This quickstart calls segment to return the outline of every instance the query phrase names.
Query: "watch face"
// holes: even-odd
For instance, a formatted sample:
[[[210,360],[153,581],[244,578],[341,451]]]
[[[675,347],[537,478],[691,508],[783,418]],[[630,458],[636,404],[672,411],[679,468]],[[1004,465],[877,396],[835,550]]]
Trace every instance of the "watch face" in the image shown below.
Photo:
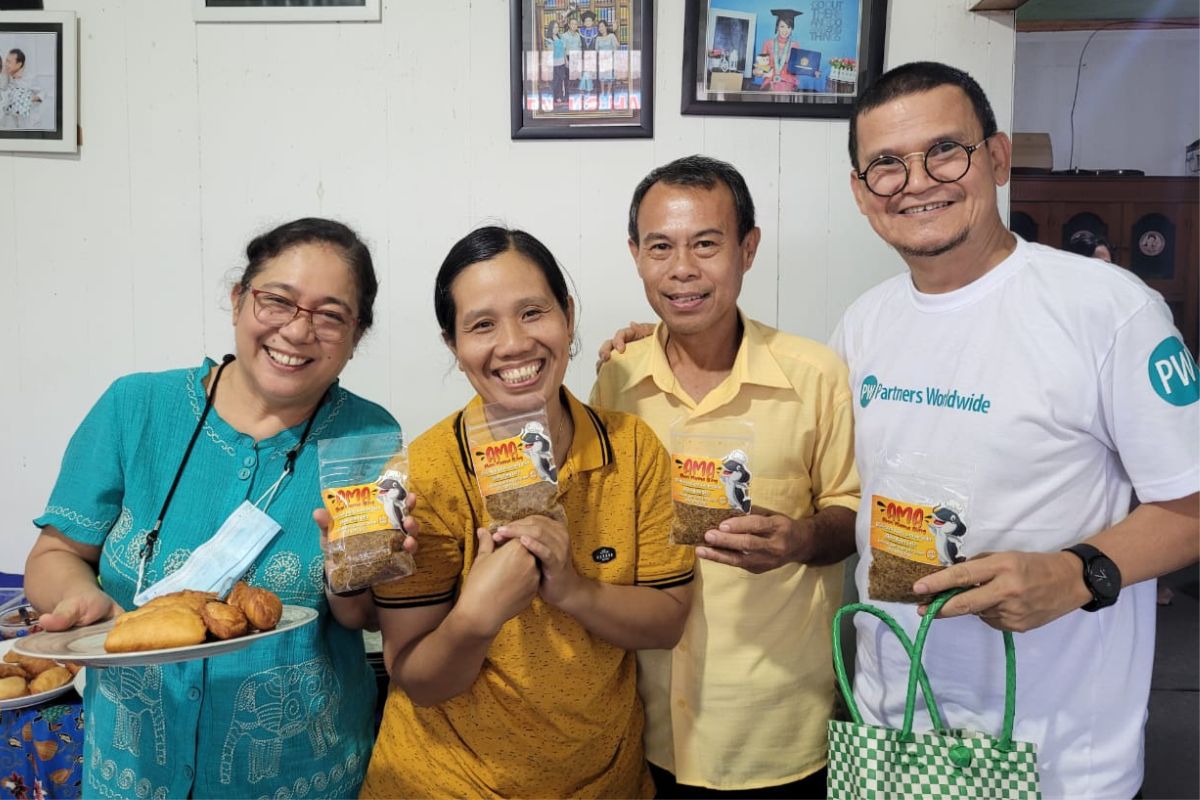
[[[1088,566],[1089,580],[1091,587],[1100,598],[1113,598],[1117,596],[1120,590],[1119,573],[1113,563],[1107,557],[1098,557],[1092,559]]]

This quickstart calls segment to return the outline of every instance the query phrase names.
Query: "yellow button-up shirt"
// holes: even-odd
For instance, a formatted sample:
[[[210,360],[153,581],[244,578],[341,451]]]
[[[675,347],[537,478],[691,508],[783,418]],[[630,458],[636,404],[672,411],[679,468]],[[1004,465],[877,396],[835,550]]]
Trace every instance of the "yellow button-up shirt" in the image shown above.
[[[717,563],[696,561],[699,586],[680,644],[673,650],[639,651],[639,690],[645,705],[647,758],[673,773],[680,783],[728,790],[761,788],[800,780],[826,764],[826,727],[834,704],[834,678],[831,663],[831,622],[842,595],[843,565],[815,567],[790,564],[760,575]],[[832,505],[857,510],[860,487],[854,460],[851,398],[846,366],[825,346],[743,318],[744,334],[729,377],[696,403],[676,381],[663,347],[666,332],[660,323],[654,336],[634,343],[602,367],[592,394],[593,405],[634,413],[645,419],[669,448],[671,427],[680,420],[733,418],[752,421],[755,431],[750,492],[753,505],[800,519]]]

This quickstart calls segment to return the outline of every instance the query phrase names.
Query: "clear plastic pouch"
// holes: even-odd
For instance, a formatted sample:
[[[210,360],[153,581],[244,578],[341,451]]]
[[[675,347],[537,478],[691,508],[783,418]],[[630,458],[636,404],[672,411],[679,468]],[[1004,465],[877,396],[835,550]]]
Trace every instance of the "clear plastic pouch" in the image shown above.
[[[868,595],[873,600],[909,603],[925,603],[933,598],[913,593],[912,586],[918,580],[966,559],[966,539],[972,469],[969,465],[950,461],[942,456],[911,452],[886,452],[878,457],[869,500],[871,517],[870,542],[872,559],[868,574]]]
[[[463,417],[476,479],[492,529],[510,522],[533,515],[544,515],[566,524],[565,514],[557,499],[558,468],[555,462],[553,438],[544,407],[529,411],[514,411],[496,403],[468,408]]]
[[[672,477],[672,495],[675,515],[670,537],[673,545],[703,545],[705,532],[715,528],[724,520],[749,513],[751,508],[750,485],[754,432],[751,422],[736,420],[678,422],[671,431]]]
[[[415,568],[413,557],[402,549],[405,536],[402,526],[408,489],[408,462],[402,434],[398,432],[321,440],[318,444],[322,501],[333,519],[325,545],[325,569],[330,588],[338,594],[411,575]]]

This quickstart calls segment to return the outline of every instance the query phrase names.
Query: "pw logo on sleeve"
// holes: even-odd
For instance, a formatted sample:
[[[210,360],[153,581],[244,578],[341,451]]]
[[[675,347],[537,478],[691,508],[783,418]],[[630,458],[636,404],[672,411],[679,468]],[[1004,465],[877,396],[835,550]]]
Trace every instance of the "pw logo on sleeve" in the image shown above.
[[[1148,373],[1150,384],[1159,397],[1174,406],[1185,406],[1200,400],[1200,386],[1197,382],[1197,365],[1191,354],[1178,337],[1171,336],[1159,343],[1150,355],[1148,363]]]

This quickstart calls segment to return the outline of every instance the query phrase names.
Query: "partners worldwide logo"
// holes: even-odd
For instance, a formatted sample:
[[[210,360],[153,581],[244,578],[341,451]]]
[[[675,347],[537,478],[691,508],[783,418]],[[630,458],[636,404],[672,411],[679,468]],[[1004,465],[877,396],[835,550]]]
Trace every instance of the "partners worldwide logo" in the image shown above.
[[[1148,374],[1150,385],[1161,399],[1175,406],[1186,406],[1196,402],[1200,397],[1200,385],[1197,381],[1197,363],[1178,336],[1170,336],[1161,341],[1153,350],[1148,360]]]
[[[861,408],[866,408],[875,400],[933,407],[983,414],[988,414],[992,405],[992,400],[988,398],[984,392],[972,392],[952,387],[945,389],[933,386],[911,387],[881,383],[877,376],[872,374],[864,378],[859,390],[859,400]]]

